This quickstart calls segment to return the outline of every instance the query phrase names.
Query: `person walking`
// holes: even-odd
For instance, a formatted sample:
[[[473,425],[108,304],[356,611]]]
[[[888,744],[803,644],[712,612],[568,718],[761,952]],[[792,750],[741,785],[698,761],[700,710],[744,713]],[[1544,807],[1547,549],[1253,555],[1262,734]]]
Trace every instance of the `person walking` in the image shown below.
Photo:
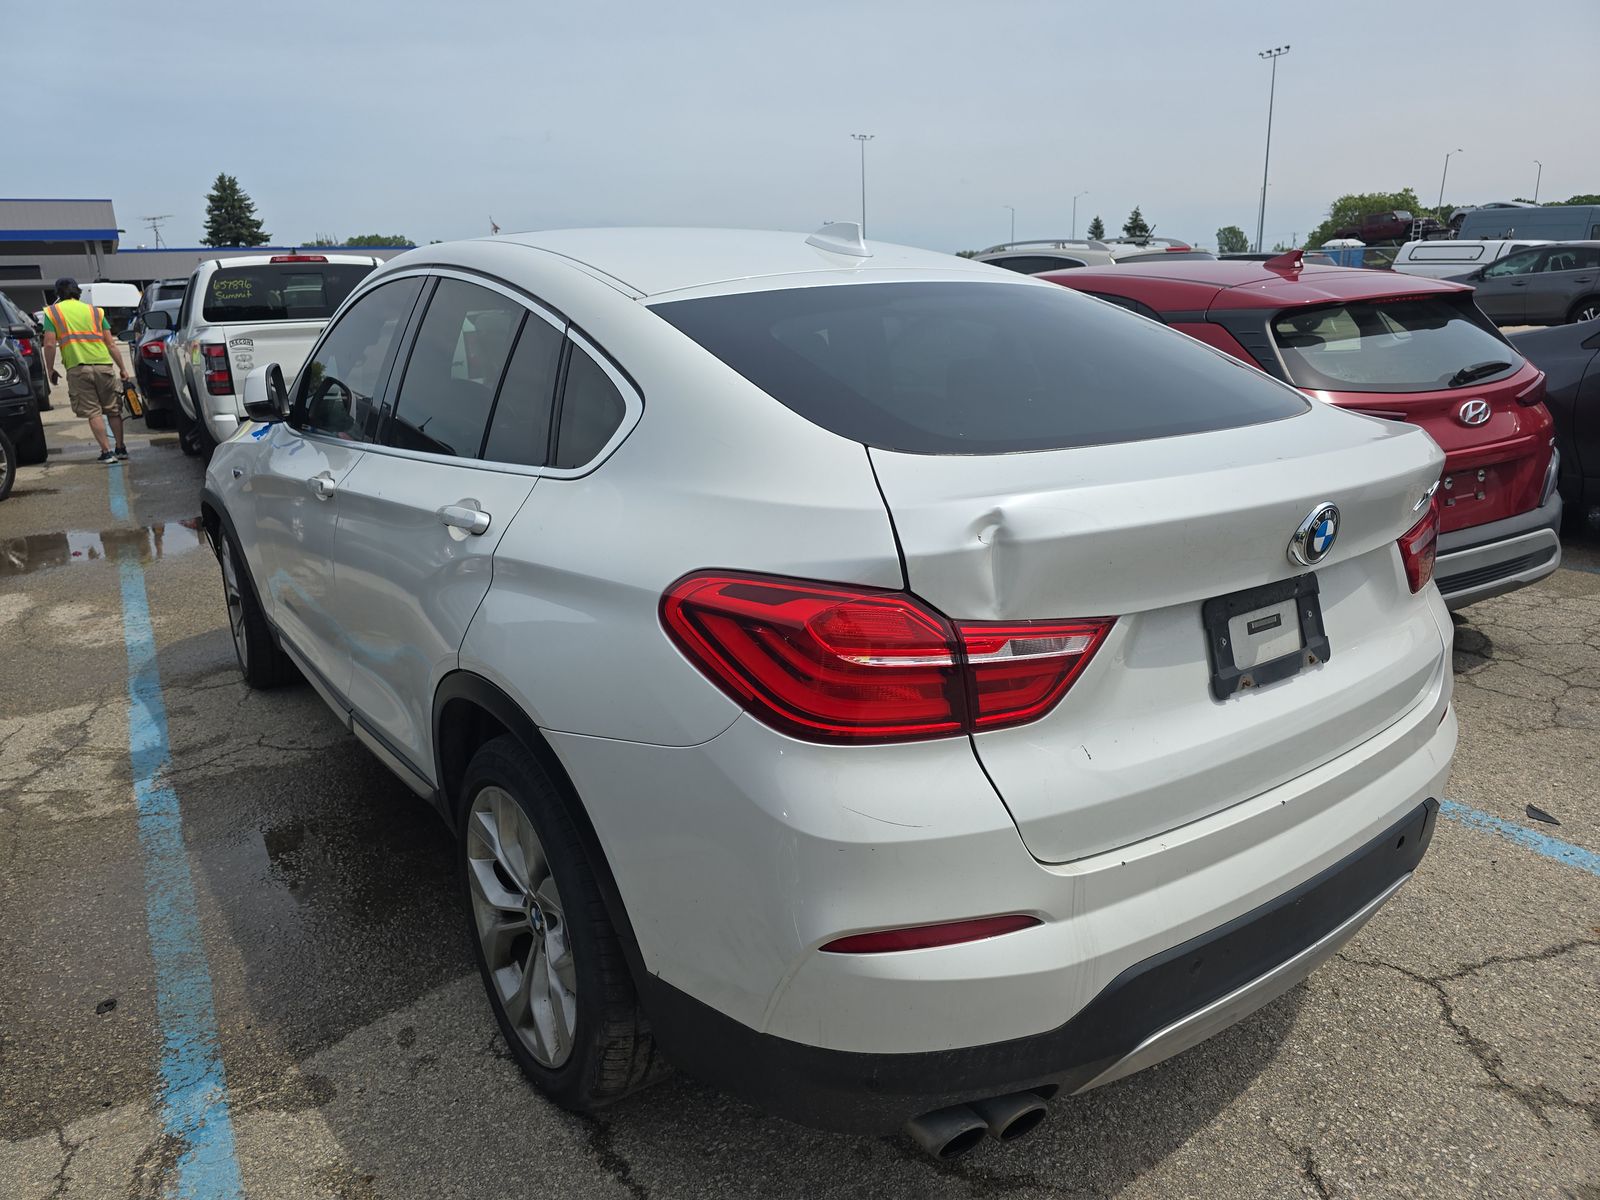
[[[57,301],[45,309],[44,359],[51,383],[60,382],[54,363],[58,347],[67,375],[69,400],[74,414],[87,420],[101,451],[98,460],[102,465],[127,460],[122,413],[122,396],[131,378],[122,354],[106,323],[103,311],[81,301],[79,284],[70,277],[56,280]],[[108,422],[114,442],[106,436]]]

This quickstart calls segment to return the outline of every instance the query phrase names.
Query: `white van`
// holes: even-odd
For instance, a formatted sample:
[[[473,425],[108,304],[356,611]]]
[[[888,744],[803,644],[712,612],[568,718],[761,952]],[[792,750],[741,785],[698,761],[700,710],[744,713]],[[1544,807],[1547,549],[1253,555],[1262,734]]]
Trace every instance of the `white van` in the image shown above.
[[[140,302],[141,292],[137,286],[127,283],[99,281],[80,285],[81,291],[80,300],[103,310],[108,324],[114,334],[121,334],[126,328]]]
[[[1400,247],[1393,262],[1393,270],[1402,273],[1438,278],[1450,278],[1462,275],[1495,261],[1516,250],[1545,243],[1536,239],[1500,239],[1496,240],[1430,240],[1409,242]]]

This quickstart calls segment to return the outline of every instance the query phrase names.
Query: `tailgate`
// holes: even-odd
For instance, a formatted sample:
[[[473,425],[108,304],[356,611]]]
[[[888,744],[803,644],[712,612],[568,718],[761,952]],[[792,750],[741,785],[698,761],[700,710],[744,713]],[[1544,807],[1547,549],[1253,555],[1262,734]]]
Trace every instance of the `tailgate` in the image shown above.
[[[325,320],[263,323],[252,325],[231,325],[216,327],[206,333],[203,340],[209,342],[225,340],[236,389],[242,391],[243,377],[256,367],[276,362],[280,366],[286,383],[291,384],[326,324]]]
[[[1417,501],[1437,478],[1443,455],[1425,434],[1402,425],[1358,419],[1316,404],[1303,418],[1213,433],[1035,454],[936,456],[870,451],[904,551],[910,590],[958,620],[1116,617],[1116,627],[1057,708],[1033,723],[976,734],[974,748],[1035,858],[1058,863],[1101,852],[1186,824],[1296,777],[1377,734],[1436,688],[1445,648],[1434,588],[1410,594],[1394,541],[1418,520]],[[1205,601],[1313,574],[1330,654],[1289,678],[1216,699],[1202,608]],[[1314,569],[1291,564],[1286,547],[1299,524],[1324,500],[1338,504],[1342,518],[1334,548]]]

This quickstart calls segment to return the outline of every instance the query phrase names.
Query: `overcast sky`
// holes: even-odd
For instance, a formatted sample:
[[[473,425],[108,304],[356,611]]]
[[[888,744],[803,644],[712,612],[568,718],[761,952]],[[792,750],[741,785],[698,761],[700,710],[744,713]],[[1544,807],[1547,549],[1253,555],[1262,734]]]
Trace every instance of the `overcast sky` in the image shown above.
[[[203,229],[204,195],[219,170],[238,176],[278,245],[328,234],[402,233],[417,241],[486,235],[491,217],[506,231],[586,225],[720,225],[804,230],[859,214],[858,146],[848,135],[866,131],[869,235],[949,251],[1005,241],[1014,204],[1018,238],[1069,234],[1073,193],[1080,191],[1078,233],[1099,213],[1112,229],[1138,204],[1158,232],[1213,246],[1219,225],[1237,224],[1255,236],[1270,72],[1256,51],[1289,43],[1279,65],[1266,236],[1269,245],[1315,227],[1336,194],[1410,187],[1436,201],[1445,152],[1454,150],[1445,199],[1458,204],[1531,195],[1542,158],[1541,200],[1600,190],[1600,131],[1594,85],[1600,77],[1600,0],[1454,0],[1446,5],[1359,0],[1323,4],[1146,2],[1117,5],[1021,0],[867,0],[496,3],[393,0],[25,6],[7,19],[7,96],[13,145],[0,176],[5,196],[111,197],[128,246],[149,243],[141,216],[168,213],[166,244],[196,245]],[[17,144],[23,107],[39,135]]]

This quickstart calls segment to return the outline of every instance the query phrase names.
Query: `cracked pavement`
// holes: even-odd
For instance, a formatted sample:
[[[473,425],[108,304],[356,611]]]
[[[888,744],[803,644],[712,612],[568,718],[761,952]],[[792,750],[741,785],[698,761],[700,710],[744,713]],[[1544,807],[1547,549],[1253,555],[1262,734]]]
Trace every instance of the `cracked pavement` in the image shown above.
[[[1600,1197],[1600,879],[1482,830],[1443,820],[1417,878],[1303,987],[1180,1058],[1085,1097],[1059,1100],[1039,1133],[1006,1147],[990,1143],[954,1165],[930,1162],[901,1140],[846,1138],[788,1126],[679,1075],[592,1119],[560,1112],[528,1088],[501,1045],[475,974],[441,825],[331,718],[307,687],[253,695],[237,680],[213,563],[177,525],[195,516],[199,466],[133,423],[129,522],[121,529],[107,508],[107,474],[64,405],[48,416],[51,464],[23,470],[0,514],[0,1079],[0,1197],[162,1197],[184,1146],[164,1132],[155,1104],[161,1043],[128,753],[126,676],[116,567],[102,556],[75,552],[71,530],[143,547],[178,793],[210,971],[241,1175],[249,1197],[744,1197],[1409,1196]],[[1591,850],[1600,850],[1596,731],[1600,723],[1600,542],[1570,538],[1566,567],[1535,588],[1471,607],[1459,623],[1455,666],[1462,739],[1450,798]],[[1559,828],[1530,822],[1527,803],[1556,816]]]

